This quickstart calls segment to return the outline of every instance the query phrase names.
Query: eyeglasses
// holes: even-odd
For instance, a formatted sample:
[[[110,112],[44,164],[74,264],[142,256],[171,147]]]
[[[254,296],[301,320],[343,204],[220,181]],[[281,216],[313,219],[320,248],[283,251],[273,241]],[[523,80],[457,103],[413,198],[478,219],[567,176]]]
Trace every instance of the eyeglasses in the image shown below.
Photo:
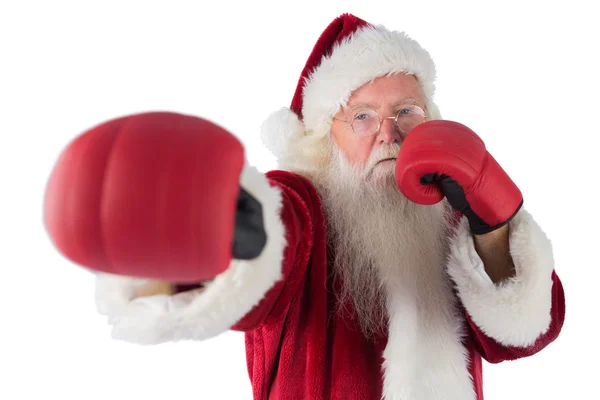
[[[338,120],[350,124],[356,134],[363,137],[372,136],[380,130],[383,120],[388,119],[394,120],[394,122],[399,131],[406,134],[425,120],[426,114],[423,109],[418,106],[410,104],[402,106],[395,116],[387,117],[380,117],[377,112],[371,109],[367,109],[359,111],[354,115],[352,121]]]

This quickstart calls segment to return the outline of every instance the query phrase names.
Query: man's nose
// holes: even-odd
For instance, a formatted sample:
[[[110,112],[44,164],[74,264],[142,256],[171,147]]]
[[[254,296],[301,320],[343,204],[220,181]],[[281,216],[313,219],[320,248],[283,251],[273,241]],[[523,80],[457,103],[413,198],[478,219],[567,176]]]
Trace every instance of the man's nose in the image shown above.
[[[379,142],[383,144],[402,143],[403,138],[398,128],[393,119],[384,119],[381,124],[380,130],[378,136]]]

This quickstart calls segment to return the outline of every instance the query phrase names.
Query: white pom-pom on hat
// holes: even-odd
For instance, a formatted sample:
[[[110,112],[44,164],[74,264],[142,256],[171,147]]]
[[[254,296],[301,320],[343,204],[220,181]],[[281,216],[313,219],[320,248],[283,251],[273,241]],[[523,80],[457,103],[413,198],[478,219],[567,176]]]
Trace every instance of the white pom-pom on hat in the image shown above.
[[[290,143],[304,135],[304,125],[295,112],[288,108],[284,107],[273,113],[263,122],[260,131],[261,139],[265,146],[276,156],[280,156],[286,153],[289,148]]]

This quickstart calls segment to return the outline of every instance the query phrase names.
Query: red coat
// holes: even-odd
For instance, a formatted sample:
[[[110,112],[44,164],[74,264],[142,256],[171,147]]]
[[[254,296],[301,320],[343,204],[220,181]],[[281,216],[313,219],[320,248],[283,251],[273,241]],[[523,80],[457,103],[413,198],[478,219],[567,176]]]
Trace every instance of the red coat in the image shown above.
[[[463,220],[450,247],[447,270],[455,284],[455,291],[434,309],[429,310],[434,316],[423,317],[400,304],[398,313],[390,313],[389,334],[367,340],[352,320],[334,312],[335,298],[326,243],[326,228],[319,198],[315,189],[306,179],[287,172],[274,171],[267,174],[268,182],[254,170],[247,169],[241,183],[263,201],[269,242],[260,260],[249,262],[236,262],[203,291],[183,293],[177,296],[129,300],[119,296],[117,286],[124,293],[131,284],[122,278],[99,277],[98,290],[100,311],[112,316],[113,337],[139,343],[156,343],[172,340],[209,338],[229,329],[245,331],[248,369],[255,400],[347,400],[384,399],[482,399],[482,359],[494,363],[530,356],[540,351],[558,336],[564,320],[564,295],[560,280],[554,270],[550,242],[524,209],[510,222],[511,248],[517,272],[516,278],[504,286],[495,285],[478,273],[470,236]],[[415,314],[415,322],[406,322],[406,316]],[[415,329],[402,330],[414,323]]]

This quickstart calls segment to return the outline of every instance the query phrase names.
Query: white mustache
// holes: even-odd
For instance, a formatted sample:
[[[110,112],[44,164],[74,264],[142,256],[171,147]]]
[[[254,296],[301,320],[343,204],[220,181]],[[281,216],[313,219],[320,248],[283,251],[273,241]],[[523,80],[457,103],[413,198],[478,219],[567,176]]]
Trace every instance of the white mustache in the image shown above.
[[[373,152],[366,166],[365,170],[369,175],[371,171],[379,162],[390,159],[396,159],[398,155],[400,148],[400,144],[394,144],[384,147],[380,147]]]

